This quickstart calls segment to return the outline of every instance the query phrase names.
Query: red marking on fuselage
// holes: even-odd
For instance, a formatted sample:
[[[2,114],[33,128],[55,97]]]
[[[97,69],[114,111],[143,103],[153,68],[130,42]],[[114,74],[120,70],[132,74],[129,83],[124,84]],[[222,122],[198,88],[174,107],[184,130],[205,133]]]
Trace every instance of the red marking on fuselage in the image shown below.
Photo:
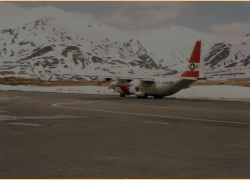
[[[183,77],[199,77],[199,71],[186,71],[180,76]]]
[[[127,87],[120,87],[120,88],[122,91],[123,92],[126,94],[130,94],[130,92]]]

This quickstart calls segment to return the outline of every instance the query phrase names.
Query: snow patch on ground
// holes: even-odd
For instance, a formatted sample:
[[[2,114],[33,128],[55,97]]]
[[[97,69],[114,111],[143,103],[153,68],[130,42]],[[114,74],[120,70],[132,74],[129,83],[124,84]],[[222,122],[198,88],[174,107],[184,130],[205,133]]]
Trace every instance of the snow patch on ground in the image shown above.
[[[223,85],[216,85],[212,86],[193,86],[187,89],[182,90],[179,92],[169,97],[174,97],[180,99],[203,99],[216,100],[220,100],[239,101],[250,102],[250,87],[235,86]]]
[[[218,100],[237,101],[250,102],[250,87],[218,85],[217,85],[215,86],[191,86],[190,88],[181,90],[181,91],[169,97],[171,98],[184,99],[199,99],[214,100]],[[44,92],[67,93],[93,94],[106,95],[120,95],[112,89],[105,86],[63,86],[45,87],[29,85],[28,86],[22,85],[15,86],[7,85],[0,85],[0,89],[4,91],[23,91]]]

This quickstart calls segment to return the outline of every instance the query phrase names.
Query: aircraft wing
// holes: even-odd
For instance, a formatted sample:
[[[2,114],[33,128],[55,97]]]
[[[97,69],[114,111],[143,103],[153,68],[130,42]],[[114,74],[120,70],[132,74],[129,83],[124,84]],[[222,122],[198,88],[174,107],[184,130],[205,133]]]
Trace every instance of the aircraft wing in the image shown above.
[[[97,80],[98,78],[107,79],[112,80],[110,79],[119,80],[126,80],[131,81],[135,79],[139,79],[141,81],[154,81],[154,79],[150,77],[136,76],[128,76],[112,75],[114,76],[110,75],[112,76],[108,75],[107,76],[103,75],[105,76],[99,75],[86,75],[84,76],[91,78],[89,79]]]

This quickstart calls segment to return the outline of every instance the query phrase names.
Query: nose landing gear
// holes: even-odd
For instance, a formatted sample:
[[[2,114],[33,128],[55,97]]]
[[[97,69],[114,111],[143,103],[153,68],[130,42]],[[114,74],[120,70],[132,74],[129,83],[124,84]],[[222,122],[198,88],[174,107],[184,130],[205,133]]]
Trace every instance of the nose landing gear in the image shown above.
[[[125,97],[125,94],[120,93],[120,97]]]

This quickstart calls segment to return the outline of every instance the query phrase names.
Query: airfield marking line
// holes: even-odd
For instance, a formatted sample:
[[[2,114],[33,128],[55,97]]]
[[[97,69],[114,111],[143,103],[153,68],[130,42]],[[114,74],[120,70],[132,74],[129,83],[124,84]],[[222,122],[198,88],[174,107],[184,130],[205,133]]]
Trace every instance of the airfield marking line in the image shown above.
[[[145,123],[149,123],[162,124],[170,124],[168,123],[158,122],[146,121],[139,121]]]
[[[3,113],[8,112],[10,111],[8,111],[0,110],[0,114],[2,111]]]
[[[43,125],[38,124],[34,124],[20,123],[7,123],[9,124],[18,125],[22,125],[35,126],[45,126]]]
[[[85,102],[73,102],[71,103],[64,103],[52,104],[52,106],[57,107],[71,109],[77,109],[89,111],[106,112],[108,113],[123,114],[137,115],[144,116],[158,117],[165,118],[184,119],[196,121],[213,122],[220,123],[237,124],[250,125],[250,123],[235,122],[225,121],[212,120],[204,119],[193,118],[181,117],[175,116],[157,115],[151,114],[133,113],[128,112],[114,111],[101,110],[95,109],[81,108],[77,108],[61,106],[59,105],[64,104],[68,104],[83,103],[87,103]],[[103,102],[101,101],[86,101],[89,102]]]

